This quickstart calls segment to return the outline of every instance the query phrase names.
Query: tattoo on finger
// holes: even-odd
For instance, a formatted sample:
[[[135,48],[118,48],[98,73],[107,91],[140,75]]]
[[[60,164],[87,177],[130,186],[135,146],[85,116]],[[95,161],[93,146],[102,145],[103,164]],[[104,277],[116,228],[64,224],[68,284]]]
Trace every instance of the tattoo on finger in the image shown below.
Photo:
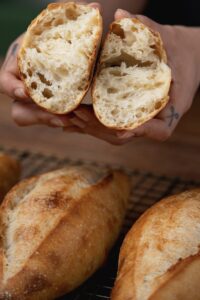
[[[174,121],[178,120],[180,117],[178,112],[176,111],[174,106],[172,105],[170,108],[170,114],[165,118],[169,120],[168,125],[170,128],[174,123]]]

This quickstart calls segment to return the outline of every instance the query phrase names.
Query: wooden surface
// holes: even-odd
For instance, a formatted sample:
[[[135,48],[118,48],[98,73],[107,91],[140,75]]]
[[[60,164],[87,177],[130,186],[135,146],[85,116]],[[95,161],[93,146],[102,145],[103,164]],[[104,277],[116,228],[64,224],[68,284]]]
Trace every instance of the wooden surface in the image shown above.
[[[82,159],[100,161],[119,164],[134,169],[138,169],[155,173],[173,176],[179,176],[183,178],[200,180],[200,92],[197,96],[192,108],[188,114],[182,119],[176,131],[173,136],[169,141],[162,143],[140,138],[136,138],[130,143],[124,146],[113,146],[89,136],[83,135],[63,133],[60,129],[54,129],[38,126],[23,128],[17,127],[13,122],[10,115],[11,105],[11,100],[0,94],[0,144],[7,148],[11,147],[49,154],[55,154],[61,157],[66,156],[73,159]]]

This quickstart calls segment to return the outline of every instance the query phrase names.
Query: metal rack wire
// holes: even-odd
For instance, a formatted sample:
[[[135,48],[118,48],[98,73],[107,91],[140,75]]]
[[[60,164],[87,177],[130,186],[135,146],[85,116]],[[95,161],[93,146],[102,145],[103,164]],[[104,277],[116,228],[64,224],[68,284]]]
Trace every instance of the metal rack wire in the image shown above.
[[[121,235],[116,245],[112,251],[104,267],[100,270],[90,279],[78,289],[74,292],[64,297],[60,298],[60,300],[99,300],[110,299],[110,295],[114,282],[117,270],[117,265],[119,250],[124,237],[127,232],[139,216],[149,207],[162,198],[182,191],[200,186],[199,182],[183,180],[179,178],[168,177],[136,170],[129,170],[125,169],[121,166],[116,165],[112,167],[124,170],[131,177],[132,183],[132,189],[127,216],[123,228]],[[20,160],[22,164],[23,172],[22,177],[24,178],[68,165],[74,164],[79,165],[86,164],[90,164],[98,166],[105,166],[105,164],[99,164],[95,162],[72,161],[68,158],[60,159],[54,156],[48,156],[38,153],[34,154],[27,151],[20,151],[13,149],[6,150],[0,147],[0,151],[2,150]]]

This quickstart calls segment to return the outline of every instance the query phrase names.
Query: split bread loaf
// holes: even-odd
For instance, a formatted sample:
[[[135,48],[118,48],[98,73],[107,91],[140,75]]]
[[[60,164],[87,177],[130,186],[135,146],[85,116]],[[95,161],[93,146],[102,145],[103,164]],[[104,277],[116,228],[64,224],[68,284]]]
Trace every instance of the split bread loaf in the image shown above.
[[[1,202],[6,194],[11,188],[13,186],[17,183],[20,177],[20,171],[21,171],[19,162],[7,155],[2,153],[0,153],[0,202]]]
[[[171,71],[167,64],[167,59],[161,38],[159,33],[152,30],[136,19],[124,18],[111,24],[110,31],[104,44],[96,77],[94,81],[92,95],[95,114],[102,124],[108,127],[121,130],[130,130],[135,128],[149,120],[159,113],[166,105],[169,99],[168,95],[171,81]]]
[[[5,199],[0,211],[1,226],[0,271],[0,299],[29,300],[51,300],[71,291],[80,285],[98,269],[105,261],[110,250],[118,237],[126,211],[130,187],[129,179],[123,173],[116,171],[101,170],[91,167],[69,167],[25,180],[12,189]]]
[[[87,5],[71,3],[54,3],[49,5],[30,25],[25,35],[18,57],[18,64],[22,80],[24,81],[27,91],[34,102],[48,111],[57,114],[65,114],[75,109],[81,102],[84,96],[88,90],[92,79],[94,66],[102,34],[102,18],[98,9]]]
[[[200,300],[200,286],[199,282],[200,276],[200,189],[198,190],[188,191],[168,198],[155,205],[144,213],[132,228],[126,237],[121,249],[120,253],[118,274],[114,289],[112,293],[111,300]]]

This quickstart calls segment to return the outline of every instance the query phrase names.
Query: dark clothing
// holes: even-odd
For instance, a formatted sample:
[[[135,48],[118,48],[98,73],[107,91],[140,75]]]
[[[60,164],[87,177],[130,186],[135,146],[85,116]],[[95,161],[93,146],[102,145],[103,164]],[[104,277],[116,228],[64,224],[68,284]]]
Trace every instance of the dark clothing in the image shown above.
[[[160,23],[165,24],[177,25],[196,26],[200,26],[200,0],[173,0],[175,1],[169,0],[149,0],[149,3],[148,3],[144,13],[146,15],[152,19]]]

